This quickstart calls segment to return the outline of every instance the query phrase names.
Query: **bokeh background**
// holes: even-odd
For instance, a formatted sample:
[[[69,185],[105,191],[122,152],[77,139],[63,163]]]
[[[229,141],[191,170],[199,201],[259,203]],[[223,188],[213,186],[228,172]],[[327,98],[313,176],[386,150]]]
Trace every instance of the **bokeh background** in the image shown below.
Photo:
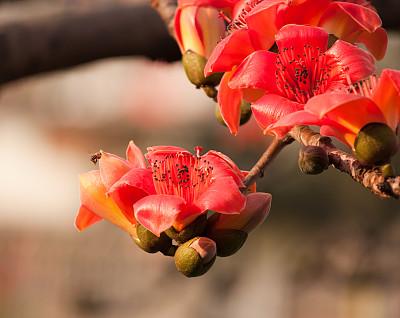
[[[186,317],[351,318],[400,318],[400,207],[398,201],[378,199],[350,179],[331,168],[321,176],[303,176],[297,168],[298,145],[289,146],[268,169],[258,188],[273,194],[273,208],[267,222],[252,234],[242,250],[230,258],[219,258],[208,274],[197,279],[188,279],[176,272],[172,258],[147,254],[138,249],[127,235],[106,222],[102,222],[82,233],[76,231],[73,224],[79,201],[78,174],[94,168],[89,156],[100,149],[123,155],[128,141],[132,139],[144,150],[146,146],[165,144],[192,148],[197,145],[222,151],[238,162],[243,169],[249,169],[271,140],[261,134],[253,121],[245,125],[236,138],[214,120],[214,104],[188,83],[179,63],[167,63],[136,56],[111,57],[54,72],[25,77],[26,73],[45,70],[46,61],[53,59],[50,55],[26,64],[22,58],[19,73],[13,73],[2,41],[9,32],[49,19],[66,19],[78,11],[87,12],[101,7],[102,12],[142,5],[141,1],[81,0],[30,0],[8,1],[0,0],[0,65],[0,142],[0,318],[95,317]],[[391,26],[388,56],[378,66],[400,68],[400,37],[393,17],[399,5],[396,1],[376,2]],[[125,29],[121,31],[126,39],[138,32],[146,34],[148,25],[143,24],[139,30]],[[25,39],[30,44],[45,40],[46,36],[35,38],[32,34]],[[89,23],[76,26],[84,32],[97,27]],[[107,47],[108,39],[99,29],[98,39]],[[157,52],[161,57],[166,46],[156,42]],[[22,44],[18,47],[20,56],[31,48]],[[103,55],[129,55],[128,51]],[[70,47],[71,56],[81,48]],[[399,157],[395,162],[400,170]]]

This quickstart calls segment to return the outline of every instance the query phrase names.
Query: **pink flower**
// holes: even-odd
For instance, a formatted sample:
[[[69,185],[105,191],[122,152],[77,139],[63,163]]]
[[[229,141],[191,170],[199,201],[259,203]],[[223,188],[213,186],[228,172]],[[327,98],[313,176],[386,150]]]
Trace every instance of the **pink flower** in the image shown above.
[[[354,149],[354,143],[357,135],[362,128],[370,123],[384,123],[396,132],[400,122],[400,72],[394,70],[384,69],[378,81],[373,77],[352,88],[350,93],[342,92],[337,92],[320,95],[311,98],[305,106],[303,111],[296,112],[284,117],[274,124],[272,128],[278,131],[294,125],[317,125],[321,126],[321,134],[335,137]]]
[[[131,142],[128,147],[127,161],[112,154],[103,152],[99,164],[99,171],[92,171],[81,176],[81,198],[82,204],[76,222],[78,229],[83,229],[102,218],[106,219],[132,234],[136,221],[157,235],[172,226],[179,231],[203,213],[209,210],[225,214],[237,214],[245,207],[246,198],[239,189],[243,187],[242,180],[245,174],[226,156],[216,151],[210,151],[204,155],[200,156],[200,148],[196,149],[196,156],[179,147],[165,146],[150,147],[146,155],[147,165],[140,150]]]
[[[181,0],[176,11],[174,23],[176,39],[180,48],[182,53],[190,50],[206,58],[208,58],[217,43],[225,34],[225,24],[221,16],[217,7],[208,5],[206,1],[183,1]],[[219,1],[214,4],[217,5],[224,6],[229,5],[224,1]]]
[[[303,109],[305,103],[312,97],[326,92],[344,88],[369,76],[375,71],[374,59],[371,54],[349,43],[339,40],[328,50],[328,33],[319,27],[296,25],[286,25],[275,35],[278,53],[261,50],[255,51],[243,60],[240,65],[222,79],[219,98],[222,116],[233,134],[237,133],[239,125],[240,115],[236,99],[246,98],[252,105],[252,111],[258,123],[265,133],[275,133],[270,128],[272,124],[282,117],[295,111]]]

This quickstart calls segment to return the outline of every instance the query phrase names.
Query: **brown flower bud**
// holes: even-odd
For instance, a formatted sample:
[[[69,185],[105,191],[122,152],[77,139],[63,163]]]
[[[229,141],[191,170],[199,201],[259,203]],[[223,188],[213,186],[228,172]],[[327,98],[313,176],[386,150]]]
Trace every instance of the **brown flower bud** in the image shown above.
[[[177,270],[183,274],[188,277],[195,277],[200,276],[206,273],[211,267],[215,261],[216,255],[216,246],[215,242],[210,239],[206,237],[196,237],[180,246],[178,248],[175,253],[174,259]]]
[[[398,142],[397,137],[391,128],[382,123],[371,123],[366,125],[361,129],[356,138],[354,144],[355,155],[362,163],[372,165],[382,165],[390,162],[390,158],[397,152],[398,146]]]
[[[303,173],[313,175],[320,174],[329,167],[329,159],[327,154],[325,150],[320,147],[314,146],[305,146],[300,149],[298,163],[300,169]]]
[[[251,104],[243,100],[242,99],[241,106],[241,110],[240,125],[243,125],[249,121],[251,117],[252,113],[251,108]],[[223,125],[226,126],[226,124],[221,114],[219,105],[217,103],[215,110],[215,116],[218,122]]]
[[[220,257],[225,257],[230,256],[236,253],[244,244],[248,237],[248,233],[244,231],[235,229],[216,229],[207,234],[217,245],[217,255]]]

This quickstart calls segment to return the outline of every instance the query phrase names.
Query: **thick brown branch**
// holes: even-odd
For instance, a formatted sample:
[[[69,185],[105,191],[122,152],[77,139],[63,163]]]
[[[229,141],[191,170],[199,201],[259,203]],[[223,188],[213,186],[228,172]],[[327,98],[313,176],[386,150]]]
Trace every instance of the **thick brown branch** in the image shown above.
[[[177,1],[175,0],[150,0],[152,7],[157,11],[168,28],[169,32],[171,36],[175,37],[174,26],[174,18],[175,12],[177,5]]]
[[[361,164],[356,158],[349,154],[336,148],[332,143],[330,138],[324,137],[313,131],[309,128],[304,126],[297,126],[291,130],[290,134],[295,140],[304,145],[309,145],[322,147],[327,153],[331,164],[337,169],[342,172],[349,174],[355,181],[359,183],[379,197],[386,198],[392,197],[398,199],[400,198],[400,177],[385,177],[378,169],[369,167]]]
[[[249,172],[249,173],[244,180],[244,185],[247,187],[251,186],[258,178],[263,176],[264,170],[281,151],[283,148],[293,142],[294,139],[291,137],[287,137],[282,139],[275,138],[272,143],[271,143],[263,154]]]
[[[53,14],[41,19],[34,18],[12,23],[1,23],[0,28],[0,84],[21,78],[26,76],[43,72],[57,70],[106,57],[139,55],[151,58],[172,61],[180,59],[180,52],[174,40],[168,33],[163,22],[150,6],[144,6],[116,4],[112,6],[93,3],[89,8],[74,7],[57,14]]]

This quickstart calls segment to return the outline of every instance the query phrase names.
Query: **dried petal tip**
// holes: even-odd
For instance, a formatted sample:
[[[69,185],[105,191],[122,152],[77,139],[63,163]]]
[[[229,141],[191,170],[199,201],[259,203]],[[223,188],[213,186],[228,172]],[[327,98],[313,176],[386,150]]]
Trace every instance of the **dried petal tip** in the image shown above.
[[[207,217],[205,213],[197,218],[191,223],[183,229],[179,231],[172,227],[165,231],[166,235],[170,237],[172,239],[179,243],[184,243],[193,238],[197,236],[201,236],[204,232],[207,224]]]
[[[325,150],[320,147],[314,146],[306,146],[301,149],[299,153],[298,165],[301,171],[306,174],[314,175],[322,173],[324,170],[328,169],[329,165],[329,159],[327,154]]]
[[[169,251],[172,245],[172,240],[168,236],[163,233],[158,237],[148,230],[143,226],[139,224],[136,228],[137,238],[133,237],[134,242],[143,250],[149,253],[155,253],[159,251],[163,252]]]
[[[397,137],[391,128],[382,123],[370,123],[363,127],[358,134],[354,143],[354,149],[356,156],[362,163],[372,165],[381,165],[389,162],[391,157],[398,151],[398,142]]]
[[[211,267],[215,261],[216,255],[216,245],[214,241],[208,238],[204,237],[196,237],[180,246],[177,250],[174,257],[177,270],[183,274],[188,277],[195,277],[200,276],[206,273]]]

